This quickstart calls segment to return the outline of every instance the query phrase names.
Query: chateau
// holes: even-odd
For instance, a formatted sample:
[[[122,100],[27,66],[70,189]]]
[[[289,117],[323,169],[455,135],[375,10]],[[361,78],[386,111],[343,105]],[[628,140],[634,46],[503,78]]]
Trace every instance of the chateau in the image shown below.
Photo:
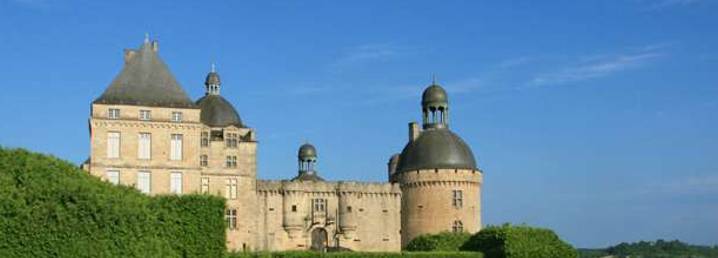
[[[226,197],[227,247],[236,250],[324,250],[331,248],[365,251],[399,251],[413,238],[423,234],[447,231],[477,232],[481,227],[481,199],[482,171],[478,169],[472,152],[465,142],[449,129],[449,108],[447,95],[443,88],[433,83],[422,93],[422,125],[409,123],[408,142],[403,150],[388,160],[388,182],[377,183],[324,180],[315,168],[318,161],[317,149],[308,143],[299,147],[297,159],[298,173],[287,180],[257,180],[257,154],[258,140],[254,130],[243,121],[232,104],[221,95],[221,79],[213,67],[205,79],[206,94],[193,102],[159,57],[157,42],[146,39],[139,49],[125,50],[123,68],[102,94],[92,102],[89,121],[91,148],[90,158],[82,165],[89,173],[115,184],[129,185],[148,195],[201,193]]]

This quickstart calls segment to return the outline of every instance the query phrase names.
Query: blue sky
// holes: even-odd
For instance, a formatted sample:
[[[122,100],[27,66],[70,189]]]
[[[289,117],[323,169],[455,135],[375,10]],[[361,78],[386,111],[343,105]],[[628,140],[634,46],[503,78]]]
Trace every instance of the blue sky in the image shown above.
[[[698,244],[718,244],[718,2],[706,0],[549,1],[356,1],[283,1],[279,2],[213,1],[96,1],[0,0],[0,103],[0,145],[19,147],[52,154],[79,163],[89,155],[89,136],[87,122],[91,101],[99,96],[122,67],[122,49],[139,47],[146,32],[160,42],[160,54],[183,86],[195,100],[204,94],[203,79],[213,61],[224,80],[222,94],[235,104],[246,124],[258,130],[260,178],[281,179],[296,175],[296,148],[307,139],[319,148],[319,173],[327,179],[385,181],[388,156],[401,150],[407,141],[407,122],[420,119],[419,96],[434,74],[451,95],[451,128],[471,145],[485,176],[483,212],[485,224],[509,222],[549,227],[579,247],[599,247],[626,241],[675,238]]]

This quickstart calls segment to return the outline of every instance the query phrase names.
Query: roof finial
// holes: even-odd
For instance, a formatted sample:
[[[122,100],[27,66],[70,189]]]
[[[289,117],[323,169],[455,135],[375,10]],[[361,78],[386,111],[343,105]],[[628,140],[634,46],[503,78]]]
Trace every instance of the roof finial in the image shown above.
[[[436,74],[434,73],[432,73],[432,85],[436,85]]]
[[[213,61],[211,64],[211,72],[214,73],[216,72],[215,64]]]
[[[150,43],[150,38],[149,33],[146,32],[145,35],[144,43],[146,44]]]

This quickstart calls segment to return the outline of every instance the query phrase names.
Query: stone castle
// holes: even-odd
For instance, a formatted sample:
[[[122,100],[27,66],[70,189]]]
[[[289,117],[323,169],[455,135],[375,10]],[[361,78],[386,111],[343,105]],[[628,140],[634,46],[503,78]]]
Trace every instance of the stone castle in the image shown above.
[[[290,180],[257,180],[256,158],[258,141],[254,130],[245,124],[232,104],[220,95],[221,79],[213,66],[205,81],[206,95],[195,101],[191,100],[158,55],[158,42],[147,39],[138,49],[127,49],[124,53],[124,67],[99,98],[92,102],[89,122],[91,146],[91,156],[82,166],[90,173],[115,184],[131,185],[147,195],[201,193],[226,197],[227,247],[233,250],[306,250],[349,249],[359,251],[398,251],[417,235],[447,231],[476,233],[481,227],[481,199],[482,171],[478,169],[473,154],[465,142],[448,128],[449,109],[446,91],[434,83],[424,91],[421,102],[423,118],[422,128],[416,123],[409,123],[409,140],[402,152],[391,156],[388,163],[388,182],[378,183],[324,180],[315,169],[318,157],[316,148],[308,143],[301,146],[298,152],[298,174]]]

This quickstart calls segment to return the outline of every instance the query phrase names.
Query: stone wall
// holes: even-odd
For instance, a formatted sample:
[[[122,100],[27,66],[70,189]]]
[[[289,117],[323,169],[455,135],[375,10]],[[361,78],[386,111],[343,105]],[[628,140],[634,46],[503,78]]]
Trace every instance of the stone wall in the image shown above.
[[[89,167],[90,174],[106,179],[106,170],[116,170],[120,172],[120,184],[134,186],[137,182],[137,172],[142,171],[150,172],[150,195],[170,194],[170,172],[182,172],[182,193],[202,193],[202,179],[208,182],[208,194],[218,195],[227,198],[227,209],[237,210],[237,228],[227,230],[228,249],[236,250],[251,249],[254,243],[256,232],[256,141],[253,129],[230,126],[226,128],[209,128],[199,122],[200,110],[157,107],[93,104],[90,120],[91,148]],[[202,131],[209,133],[214,130],[223,134],[236,133],[239,137],[237,147],[228,147],[223,138],[210,141],[207,147],[201,146]],[[120,158],[107,158],[107,132],[120,132]],[[151,133],[151,152],[150,159],[138,159],[138,143],[139,133]],[[170,160],[170,134],[182,134],[182,160]],[[236,198],[230,198],[227,193],[229,178],[237,181]],[[139,110],[148,110],[152,113],[150,121],[139,120]],[[108,119],[108,108],[120,109],[120,117],[116,119]],[[237,165],[234,169],[226,166],[227,156],[237,156]],[[171,112],[182,112],[182,122],[170,122]],[[208,155],[208,166],[200,166],[200,155]]]
[[[433,169],[427,170],[408,171],[394,174],[391,181],[400,183],[402,191],[402,246],[406,246],[412,239],[420,235],[438,233],[444,231],[453,231],[455,222],[460,221],[465,232],[474,233],[481,229],[481,198],[482,172],[478,170],[456,169]],[[453,190],[462,190],[462,204],[458,207],[453,204]]]
[[[340,247],[365,251],[400,251],[401,243],[400,236],[401,192],[397,184],[382,183],[292,181],[272,181],[258,180],[257,185],[257,192],[259,212],[257,242],[259,250],[303,250],[310,249],[312,244],[312,231],[324,229],[329,234],[326,243],[329,247]],[[312,202],[315,198],[326,200],[325,211],[315,211]]]

